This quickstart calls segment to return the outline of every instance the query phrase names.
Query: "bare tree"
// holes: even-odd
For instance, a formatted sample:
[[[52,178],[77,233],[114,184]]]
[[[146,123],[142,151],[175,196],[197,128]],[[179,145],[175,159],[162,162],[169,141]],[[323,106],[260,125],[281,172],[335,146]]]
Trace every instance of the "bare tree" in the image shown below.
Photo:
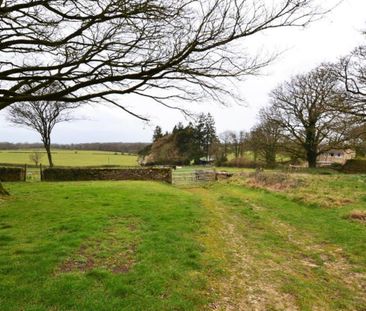
[[[253,131],[248,131],[250,132],[246,133],[245,141],[246,147],[247,145],[248,150],[252,152],[253,160],[256,164],[258,160],[259,149],[259,146],[256,139],[253,134],[254,134]]]
[[[58,102],[103,101],[119,107],[137,117],[144,119],[119,102],[118,95],[134,94],[152,99],[168,107],[172,107],[167,101],[172,98],[194,100],[206,95],[220,101],[219,94],[232,94],[224,84],[227,79],[238,79],[254,73],[267,64],[269,60],[243,53],[246,39],[266,30],[282,27],[308,25],[317,15],[313,0],[250,1],[246,0],[50,0],[39,1],[19,0],[0,1],[0,109],[19,102]],[[47,92],[39,92],[56,82],[61,86],[56,89],[48,87]]]
[[[246,132],[242,130],[242,131],[239,132],[239,153],[240,157],[243,157],[244,156],[245,148],[245,144],[247,136],[247,132]]]
[[[244,131],[234,132],[236,131],[230,131],[230,137],[229,135],[230,140],[231,148],[235,158],[243,157],[244,153],[244,144],[246,136]]]
[[[338,65],[333,66],[333,70],[336,72],[339,78],[344,85],[348,98],[344,105],[337,108],[340,110],[361,118],[364,121],[366,121],[366,45],[360,46],[347,56],[341,59]]]
[[[230,139],[231,149],[233,153],[235,158],[239,158],[240,154],[240,139],[238,133],[234,131],[230,131]]]
[[[222,151],[224,159],[225,158],[227,158],[230,152],[231,146],[230,147],[231,141],[231,131],[226,131],[224,132],[219,134],[219,139],[222,146]]]
[[[285,147],[294,146],[297,153],[300,147],[305,152],[309,167],[316,167],[317,156],[328,148],[340,147],[348,138],[346,134],[350,132],[351,127],[357,125],[348,116],[334,109],[334,107],[342,105],[346,98],[342,89],[339,89],[339,84],[336,76],[325,66],[320,66],[307,74],[299,75],[295,77],[290,81],[283,84],[271,92],[272,104],[271,113],[272,119],[282,127],[285,135],[289,142]],[[340,103],[335,106],[334,103]]]
[[[41,162],[42,157],[43,159],[43,155],[42,153],[38,151],[33,151],[35,152],[32,152],[29,156],[30,161],[34,163],[37,167]]]
[[[350,138],[349,145],[352,148],[357,151],[356,152],[357,156],[365,157],[366,155],[366,123],[364,123],[358,127],[352,128],[350,134],[349,133]]]
[[[55,102],[43,101],[38,102],[17,103],[9,107],[8,115],[9,121],[14,124],[30,128],[34,130],[40,134],[42,142],[46,151],[50,167],[53,167],[53,163],[51,149],[51,134],[55,125],[62,122],[70,121],[72,118],[70,114],[70,111],[80,106],[76,103]]]
[[[251,130],[250,135],[250,144],[254,150],[261,155],[264,159],[267,167],[272,168],[276,166],[276,156],[281,146],[282,138],[282,128],[280,124],[276,121],[272,120],[272,115],[270,110],[266,109],[262,109],[259,114],[260,122]]]

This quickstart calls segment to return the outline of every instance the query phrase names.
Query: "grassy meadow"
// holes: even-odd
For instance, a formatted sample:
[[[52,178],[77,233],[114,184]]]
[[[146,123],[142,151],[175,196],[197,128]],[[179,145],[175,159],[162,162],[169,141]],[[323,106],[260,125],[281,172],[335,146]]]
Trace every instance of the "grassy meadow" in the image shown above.
[[[0,310],[302,310],[307,311],[366,310],[366,175],[329,175],[271,172],[256,176],[247,171],[242,171],[231,179],[192,188],[149,182],[133,182],[5,183],[12,196],[0,199]]]
[[[54,149],[52,153],[55,166],[137,166],[137,156],[118,153],[117,152],[97,151],[71,150],[64,150]],[[30,159],[30,154],[35,151],[42,152],[42,157],[41,161],[42,165],[48,165],[47,156],[45,150],[35,150],[26,149],[22,150],[0,150],[0,163],[7,164],[17,164],[22,165],[26,164],[30,165],[34,164]]]

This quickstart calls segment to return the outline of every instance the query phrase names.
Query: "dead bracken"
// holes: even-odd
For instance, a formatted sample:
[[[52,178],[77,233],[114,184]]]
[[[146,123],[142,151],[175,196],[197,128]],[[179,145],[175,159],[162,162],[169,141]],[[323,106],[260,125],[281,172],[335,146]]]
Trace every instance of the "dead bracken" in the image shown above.
[[[366,222],[366,210],[353,210],[348,214],[347,218],[354,220],[360,221],[362,222]]]
[[[269,190],[281,191],[294,188],[298,188],[304,185],[305,183],[304,179],[294,177],[284,173],[274,173],[256,172],[248,175],[248,184],[253,187],[260,188],[265,188]]]

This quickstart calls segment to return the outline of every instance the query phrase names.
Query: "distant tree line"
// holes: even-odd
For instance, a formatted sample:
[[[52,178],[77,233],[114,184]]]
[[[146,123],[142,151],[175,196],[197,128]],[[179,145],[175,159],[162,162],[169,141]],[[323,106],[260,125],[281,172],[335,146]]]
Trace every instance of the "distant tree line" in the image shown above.
[[[52,148],[56,149],[73,150],[90,150],[101,151],[118,152],[125,153],[136,154],[142,149],[148,145],[148,143],[130,143],[114,142],[109,143],[91,143],[69,144],[53,144]],[[0,142],[0,150],[8,150],[31,149],[38,149],[43,148],[43,143],[20,143]]]

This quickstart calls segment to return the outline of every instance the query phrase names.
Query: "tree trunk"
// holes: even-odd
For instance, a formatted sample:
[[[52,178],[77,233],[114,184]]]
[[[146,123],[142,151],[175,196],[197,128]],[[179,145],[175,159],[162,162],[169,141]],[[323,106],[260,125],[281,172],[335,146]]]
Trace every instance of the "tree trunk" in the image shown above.
[[[276,165],[276,153],[272,148],[268,148],[270,149],[266,150],[265,154],[266,166],[269,168],[274,168]]]
[[[51,167],[53,167],[54,166],[52,158],[51,149],[50,145],[45,145],[45,147],[47,154],[49,165]]]
[[[306,136],[305,147],[308,164],[309,168],[316,168],[317,161],[318,143],[316,139],[316,122],[313,121],[306,129]]]
[[[5,190],[0,182],[0,196],[10,195],[9,194],[9,192]]]
[[[307,151],[307,159],[309,167],[310,168],[316,168],[317,160],[317,150],[313,150],[312,148],[308,150]]]
[[[253,159],[254,163],[257,163],[258,153],[258,151],[257,150],[253,150]]]

